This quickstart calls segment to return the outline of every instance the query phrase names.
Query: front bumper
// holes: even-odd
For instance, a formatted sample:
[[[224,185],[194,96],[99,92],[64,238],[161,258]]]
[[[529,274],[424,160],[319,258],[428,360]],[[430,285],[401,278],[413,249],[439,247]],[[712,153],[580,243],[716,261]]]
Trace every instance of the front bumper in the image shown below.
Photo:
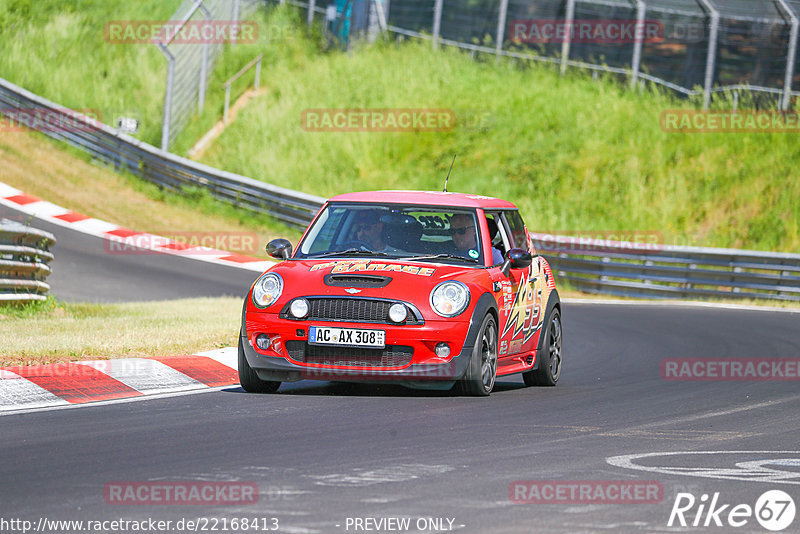
[[[247,313],[243,322],[242,343],[248,364],[262,380],[289,382],[305,379],[380,382],[422,383],[427,382],[452,382],[464,377],[473,349],[472,321],[429,321],[425,324],[400,326],[383,324],[371,324],[316,322],[311,323],[282,319],[275,313]],[[386,345],[408,347],[413,348],[413,355],[408,362],[390,366],[366,366],[330,365],[298,361],[292,357],[298,353],[289,350],[290,346],[297,347],[301,344],[307,347],[307,331],[310,324],[317,326],[332,326],[344,328],[365,328],[386,330]],[[433,351],[437,342],[447,342],[451,349],[451,355],[446,359],[437,357]],[[255,340],[261,333],[271,338],[270,348],[264,350],[257,348]],[[347,348],[339,347],[338,352],[347,353]]]

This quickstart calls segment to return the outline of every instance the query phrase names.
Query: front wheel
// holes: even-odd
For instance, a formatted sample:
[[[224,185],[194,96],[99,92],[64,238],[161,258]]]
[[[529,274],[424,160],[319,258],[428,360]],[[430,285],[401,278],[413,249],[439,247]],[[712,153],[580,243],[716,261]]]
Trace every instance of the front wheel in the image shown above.
[[[281,381],[265,381],[260,379],[247,361],[242,340],[242,336],[240,334],[238,349],[238,372],[241,387],[247,392],[256,393],[274,393],[280,387]]]
[[[541,335],[545,337],[537,356],[539,359],[539,364],[537,369],[522,373],[523,379],[526,385],[531,386],[555,386],[560,376],[562,359],[562,327],[559,310],[554,308],[552,312],[547,330],[543,331]]]
[[[497,327],[495,319],[491,314],[487,314],[481,325],[464,379],[460,381],[461,389],[465,394],[475,396],[489,396],[494,386],[496,378],[498,353],[497,348]]]

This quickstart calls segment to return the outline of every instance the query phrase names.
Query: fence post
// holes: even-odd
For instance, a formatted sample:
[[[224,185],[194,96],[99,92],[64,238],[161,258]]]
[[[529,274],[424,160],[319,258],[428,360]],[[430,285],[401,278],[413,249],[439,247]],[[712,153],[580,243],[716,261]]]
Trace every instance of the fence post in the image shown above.
[[[640,68],[643,44],[645,32],[645,21],[646,5],[644,0],[636,0],[637,8],[637,19],[634,49],[632,61],[631,88],[635,88],[638,79]]]
[[[310,28],[313,24],[314,18],[314,13],[316,1],[314,0],[309,0],[309,4],[307,18],[307,24]]]
[[[568,57],[569,59],[572,31],[574,23],[575,0],[568,0],[565,18],[565,32],[564,41],[562,44],[562,54],[560,71],[562,75],[566,73]]]
[[[224,106],[223,123],[228,125],[229,109],[230,99],[231,87],[230,85],[226,85],[225,90],[225,99]]]
[[[198,91],[198,112],[201,112],[204,106],[206,90],[208,63],[208,54],[209,44],[207,41],[203,43],[201,70]],[[212,20],[211,13],[201,0],[198,7],[203,13],[207,23]]]
[[[711,4],[709,0],[699,0],[706,8],[710,12],[711,22],[704,84],[704,98],[703,109],[707,110],[710,106],[711,94],[711,90],[714,79],[714,73],[716,62],[716,55],[720,18],[720,14]]]
[[[234,0],[233,10],[233,14],[232,19],[236,24],[236,28],[238,31],[239,27],[240,5],[240,0]],[[236,44],[236,30],[231,35],[231,44]]]
[[[256,65],[255,79],[254,84],[254,90],[258,91],[260,84],[261,66],[263,57],[263,53],[262,55],[259,59]]]
[[[499,60],[502,50],[504,39],[508,7],[508,0],[501,0],[498,17],[496,50],[495,51],[497,60]]]
[[[439,44],[441,26],[441,22],[443,5],[443,0],[436,0],[434,8],[433,31],[432,44],[433,48],[438,48]]]
[[[169,51],[166,45],[162,43],[158,43],[158,47],[166,57],[168,65],[166,89],[162,125],[161,149],[165,151],[169,150],[169,138],[171,122],[171,114],[174,79],[174,71],[175,57]]]
[[[784,111],[788,111],[791,101],[792,83],[793,79],[796,59],[796,54],[798,42],[798,31],[800,28],[800,21],[792,8],[786,2],[786,0],[777,0],[790,17],[791,21],[791,29],[787,59],[787,66],[785,75],[782,108]]]

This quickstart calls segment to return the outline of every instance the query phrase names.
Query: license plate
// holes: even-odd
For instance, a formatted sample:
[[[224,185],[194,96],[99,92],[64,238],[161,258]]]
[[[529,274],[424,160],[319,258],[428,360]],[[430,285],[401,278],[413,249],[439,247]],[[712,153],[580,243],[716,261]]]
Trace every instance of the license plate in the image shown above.
[[[310,326],[309,331],[309,344],[318,345],[338,345],[360,347],[381,348],[385,348],[385,331],[381,330],[374,330],[343,328]]]

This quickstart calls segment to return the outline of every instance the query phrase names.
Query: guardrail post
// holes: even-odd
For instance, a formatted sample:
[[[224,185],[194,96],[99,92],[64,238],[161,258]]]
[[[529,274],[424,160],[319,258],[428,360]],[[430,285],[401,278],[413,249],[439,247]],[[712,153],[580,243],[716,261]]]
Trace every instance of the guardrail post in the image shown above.
[[[711,19],[711,23],[708,47],[704,84],[704,96],[703,109],[706,110],[710,108],[711,92],[714,79],[714,72],[716,64],[716,56],[720,18],[720,12],[707,0],[699,0],[706,8],[709,12]]]
[[[496,44],[495,52],[497,60],[499,61],[502,50],[504,39],[508,5],[508,0],[501,0],[498,17]]]
[[[777,0],[779,4],[786,12],[791,20],[791,30],[787,55],[787,65],[785,74],[782,103],[781,107],[785,112],[789,109],[791,101],[792,85],[795,67],[797,47],[798,43],[798,32],[800,29],[800,20],[792,8],[787,4],[786,0]]]
[[[433,30],[432,44],[433,48],[438,48],[439,44],[441,25],[442,12],[443,8],[443,0],[436,0],[434,7]]]
[[[570,52],[572,31],[574,24],[574,16],[576,0],[568,0],[565,18],[565,34],[564,41],[562,44],[562,54],[560,72],[562,75],[566,73],[569,56]]]
[[[637,8],[637,18],[634,48],[632,62],[631,87],[635,88],[639,74],[641,62],[642,51],[645,33],[645,23],[646,5],[643,0],[636,0]]]

